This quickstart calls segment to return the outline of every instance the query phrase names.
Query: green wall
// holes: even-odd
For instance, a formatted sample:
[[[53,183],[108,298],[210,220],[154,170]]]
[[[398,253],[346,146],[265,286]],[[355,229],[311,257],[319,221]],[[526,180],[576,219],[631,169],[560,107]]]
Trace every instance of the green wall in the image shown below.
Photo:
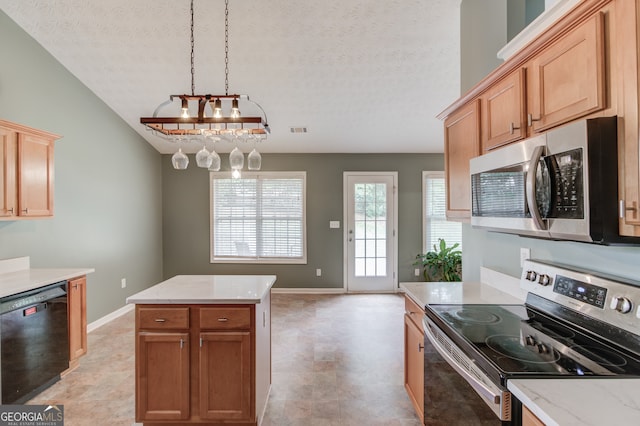
[[[421,209],[422,188],[421,179],[423,170],[443,170],[443,154],[263,154],[262,171],[307,171],[307,219],[308,263],[304,265],[264,265],[210,264],[209,258],[209,175],[207,170],[197,168],[192,155],[190,167],[184,171],[177,171],[172,168],[169,155],[162,156],[163,194],[164,274],[165,278],[178,274],[274,274],[279,277],[275,287],[298,288],[343,288],[343,171],[398,171],[398,246],[398,270],[400,282],[415,280],[412,263],[422,245],[421,232],[422,228]],[[341,229],[329,229],[329,220],[340,220]],[[318,268],[322,269],[322,277],[316,277],[314,271]],[[222,157],[223,170],[228,163],[227,156]]]
[[[126,297],[159,281],[162,277],[161,170],[161,156],[109,108],[0,10],[0,118],[64,136],[55,145],[54,218],[22,221],[0,221],[0,259],[30,256],[32,268],[91,267],[97,270],[88,276],[88,321],[93,321],[123,306]],[[127,288],[121,289],[121,278],[127,278]]]

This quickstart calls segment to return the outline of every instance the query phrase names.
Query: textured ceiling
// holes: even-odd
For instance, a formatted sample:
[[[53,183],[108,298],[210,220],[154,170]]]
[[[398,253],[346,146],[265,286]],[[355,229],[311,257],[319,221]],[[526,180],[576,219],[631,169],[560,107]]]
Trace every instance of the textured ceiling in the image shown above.
[[[460,0],[324,0],[315,2],[288,0],[230,0],[229,27],[229,93],[247,94],[266,110],[272,133],[260,147],[261,152],[302,153],[346,153],[443,152],[442,123],[434,116],[459,96],[460,64]],[[175,146],[147,132],[139,122],[140,116],[151,116],[155,108],[170,95],[191,92],[189,23],[189,0],[0,0],[0,8],[158,150],[163,153],[175,152]],[[224,0],[195,0],[195,93],[224,93]],[[290,133],[290,127],[307,126],[308,134]],[[186,150],[194,153],[198,148],[195,144]],[[223,145],[216,150],[228,151]]]

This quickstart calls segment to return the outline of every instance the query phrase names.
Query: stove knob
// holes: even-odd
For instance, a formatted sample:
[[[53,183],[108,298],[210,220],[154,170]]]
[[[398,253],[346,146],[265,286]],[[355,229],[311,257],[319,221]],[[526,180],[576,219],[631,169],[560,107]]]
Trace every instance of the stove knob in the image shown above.
[[[613,297],[610,304],[610,308],[615,310],[621,313],[625,314],[631,311],[633,306],[631,301],[625,297]]]
[[[533,282],[535,282],[535,281],[537,277],[537,273],[534,271],[530,270],[526,272],[526,280]]]
[[[538,283],[543,286],[546,286],[550,284],[551,280],[550,276],[545,274],[541,274],[539,277]]]
[[[535,346],[536,344],[535,338],[531,335],[528,335],[525,340],[527,345],[531,346]]]
[[[542,344],[537,344],[538,352],[542,354],[546,354],[549,353],[549,349],[546,345]]]

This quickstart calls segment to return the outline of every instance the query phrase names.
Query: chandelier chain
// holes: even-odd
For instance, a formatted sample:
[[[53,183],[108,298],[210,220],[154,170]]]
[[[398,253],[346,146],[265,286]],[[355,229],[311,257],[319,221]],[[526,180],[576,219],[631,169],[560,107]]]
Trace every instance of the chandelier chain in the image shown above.
[[[228,0],[225,0],[225,94],[228,95],[229,89],[229,71],[228,62],[229,64],[228,54],[229,50],[228,45],[228,17],[229,13],[228,6]]]
[[[191,93],[193,97],[195,94],[195,78],[194,55],[194,2],[195,1],[191,0],[190,11],[191,16],[190,27],[190,33],[191,39],[190,37],[191,49]]]

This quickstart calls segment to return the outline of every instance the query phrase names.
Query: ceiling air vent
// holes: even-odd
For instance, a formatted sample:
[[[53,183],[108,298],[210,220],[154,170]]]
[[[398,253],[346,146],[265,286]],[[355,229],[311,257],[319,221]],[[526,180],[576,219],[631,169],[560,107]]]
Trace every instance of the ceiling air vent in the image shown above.
[[[297,127],[290,127],[290,132],[293,133],[307,133],[307,131],[308,131],[306,126],[301,126]]]

